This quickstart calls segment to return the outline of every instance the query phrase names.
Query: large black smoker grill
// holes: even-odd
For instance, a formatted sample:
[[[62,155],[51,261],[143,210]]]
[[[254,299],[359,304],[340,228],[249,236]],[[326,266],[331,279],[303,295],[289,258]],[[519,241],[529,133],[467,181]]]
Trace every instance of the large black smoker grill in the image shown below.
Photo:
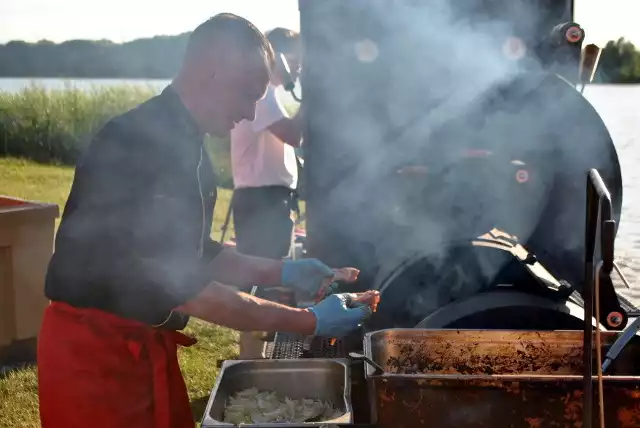
[[[332,345],[327,339],[298,337],[278,333],[269,347],[270,361],[226,362],[212,393],[202,426],[218,426],[225,398],[241,385],[298,394],[332,390],[335,397],[349,394],[351,425],[391,428],[442,427],[582,427],[601,426],[625,428],[640,427],[640,349],[633,323],[626,348],[615,332],[624,329],[634,307],[614,291],[610,276],[613,266],[613,244],[622,201],[621,171],[612,139],[598,114],[576,88],[584,32],[573,20],[572,1],[532,0],[299,0],[303,47],[302,102],[308,116],[304,136],[304,177],[307,220],[307,254],[337,267],[352,266],[362,269],[358,284],[348,290],[379,289],[382,299],[378,311],[359,332]],[[350,358],[349,382],[342,382],[343,374],[311,377],[318,366],[345,367]],[[598,376],[599,358],[596,349],[615,357],[615,349],[624,349],[602,376]],[[595,297],[600,302],[600,325],[609,331],[591,335]],[[288,377],[279,383],[277,372]]]
[[[468,0],[464,1],[299,0],[304,66],[301,81],[304,107],[309,116],[304,136],[307,253],[334,266],[356,266],[362,270],[360,287],[381,289],[382,303],[372,327],[413,327],[438,309],[441,314],[421,327],[560,329],[582,327],[580,317],[558,315],[557,302],[565,302],[570,294],[579,304],[584,282],[585,179],[588,169],[597,168],[612,196],[614,218],[618,224],[622,197],[621,172],[613,142],[599,115],[573,86],[577,80],[582,39],[573,45],[566,38],[573,19],[572,2],[551,0],[513,1]],[[516,238],[561,284],[543,285],[509,252],[470,244],[472,240],[495,228]],[[614,293],[604,298],[613,311],[619,303]],[[474,303],[461,308],[460,301],[475,297]],[[498,284],[516,284],[505,292]],[[440,309],[457,301],[454,314],[451,309]],[[485,299],[484,291],[500,292]]]

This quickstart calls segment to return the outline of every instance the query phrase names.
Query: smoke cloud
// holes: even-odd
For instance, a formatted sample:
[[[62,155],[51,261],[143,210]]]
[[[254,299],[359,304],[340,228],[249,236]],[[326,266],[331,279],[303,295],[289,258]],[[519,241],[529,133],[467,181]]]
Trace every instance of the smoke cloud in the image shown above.
[[[356,265],[381,284],[386,276],[409,258],[426,259],[434,270],[452,262],[447,253],[452,243],[470,239],[496,227],[518,237],[550,263],[568,254],[580,254],[584,231],[584,197],[587,169],[598,168],[609,186],[615,179],[617,162],[608,133],[595,111],[569,83],[549,73],[537,55],[554,25],[571,20],[568,5],[549,1],[331,1],[301,1],[301,29],[305,45],[302,84],[305,108],[309,115],[309,132],[305,142],[309,252],[335,266]],[[422,287],[423,297],[412,287],[410,312],[423,316],[427,305],[436,309],[459,292],[443,292],[442,285]],[[476,292],[497,275],[507,259],[491,255],[477,262],[486,280],[463,288],[467,294]],[[580,278],[579,259],[574,258],[562,274]]]

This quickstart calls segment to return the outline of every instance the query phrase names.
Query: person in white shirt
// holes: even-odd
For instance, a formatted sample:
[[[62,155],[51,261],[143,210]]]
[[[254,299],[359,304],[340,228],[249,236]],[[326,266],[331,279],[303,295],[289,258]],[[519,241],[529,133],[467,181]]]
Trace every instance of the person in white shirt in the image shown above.
[[[301,127],[301,112],[290,118],[277,96],[277,89],[282,86],[282,70],[276,69],[264,98],[257,102],[255,119],[251,121],[241,121],[231,130],[231,157],[234,192],[232,207],[237,251],[243,254],[275,259],[288,258],[293,248],[294,215],[297,205],[298,166],[295,149],[300,147],[302,138]],[[300,46],[299,33],[279,27],[265,34],[277,55],[284,54],[294,81],[297,77],[300,67]],[[264,342],[258,340],[250,333],[240,333],[240,359],[264,358]],[[269,299],[268,291],[260,289],[261,297]]]

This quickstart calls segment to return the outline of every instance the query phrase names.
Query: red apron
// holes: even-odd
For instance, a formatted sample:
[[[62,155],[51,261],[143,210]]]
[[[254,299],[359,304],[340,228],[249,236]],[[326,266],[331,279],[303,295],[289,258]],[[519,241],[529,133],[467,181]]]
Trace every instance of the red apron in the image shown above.
[[[195,425],[186,388],[177,359],[177,346],[191,346],[197,341],[179,332],[157,329],[135,321],[127,320],[99,310],[75,308],[63,303],[55,302],[46,307],[38,345],[38,375],[41,424],[43,428],[78,428],[82,427],[129,428],[193,428]]]

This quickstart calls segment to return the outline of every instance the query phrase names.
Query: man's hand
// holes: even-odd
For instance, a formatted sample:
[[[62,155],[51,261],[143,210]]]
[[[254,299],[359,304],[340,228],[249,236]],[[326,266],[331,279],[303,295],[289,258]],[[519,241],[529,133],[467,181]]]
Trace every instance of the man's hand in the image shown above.
[[[318,292],[326,286],[326,283],[331,281],[334,276],[333,270],[318,260],[316,259],[302,259],[300,260],[285,260],[282,265],[282,278],[281,282],[284,287],[297,289],[312,297],[318,296]]]
[[[316,317],[316,326],[314,335],[326,337],[339,338],[343,337],[360,327],[362,323],[372,312],[370,306],[363,304],[359,304],[355,307],[350,307],[353,302],[355,295],[349,294],[334,294],[316,305],[308,308]]]

